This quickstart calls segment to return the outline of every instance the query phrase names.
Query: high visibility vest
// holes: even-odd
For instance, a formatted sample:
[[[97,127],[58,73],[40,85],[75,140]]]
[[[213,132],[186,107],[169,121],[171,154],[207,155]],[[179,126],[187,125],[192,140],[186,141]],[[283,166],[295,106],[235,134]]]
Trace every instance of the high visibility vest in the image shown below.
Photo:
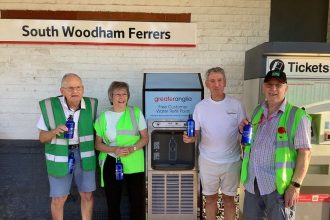
[[[93,123],[96,115],[98,99],[83,97],[86,105],[86,109],[81,109],[78,124],[79,140],[79,144],[81,160],[82,169],[86,171],[96,170],[96,160],[94,148],[94,136]],[[68,175],[68,139],[64,139],[64,133],[52,139],[50,143],[45,143],[45,154],[48,174],[52,176],[57,176],[59,177]],[[53,97],[40,101],[39,103],[45,123],[49,131],[61,125],[66,123],[66,118],[59,97]]]
[[[297,152],[294,146],[294,139],[296,131],[300,122],[305,115],[311,121],[311,117],[302,109],[287,103],[285,110],[280,117],[277,129],[275,148],[275,174],[276,188],[279,194],[283,195],[286,189],[290,183],[294,172],[296,161],[297,156]],[[242,164],[241,175],[240,179],[243,184],[247,181],[248,177],[249,161],[251,149],[251,145],[246,145],[244,150],[244,154]],[[255,110],[252,119],[253,131],[252,146],[254,141],[255,137],[263,112],[263,108],[259,105]]]
[[[116,138],[116,142],[117,146],[131,146],[137,143],[141,139],[138,127],[139,118],[140,114],[140,109],[136,107],[127,106],[123,114],[120,118],[116,126],[117,135]],[[129,155],[120,157],[124,170],[123,169],[124,174],[130,174],[135,173],[144,172],[144,153],[143,149],[139,149]],[[107,145],[111,144],[106,134],[107,124],[105,113],[106,112],[102,112],[99,118],[95,121],[94,127],[100,137],[104,140]],[[101,170],[101,187],[104,187],[103,174],[103,169],[105,161],[107,154],[106,152],[100,152],[98,159]]]

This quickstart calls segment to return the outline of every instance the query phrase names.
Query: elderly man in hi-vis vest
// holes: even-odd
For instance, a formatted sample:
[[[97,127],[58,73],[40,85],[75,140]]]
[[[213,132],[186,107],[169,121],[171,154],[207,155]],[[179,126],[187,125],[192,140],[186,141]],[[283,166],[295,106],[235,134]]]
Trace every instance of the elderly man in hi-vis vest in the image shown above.
[[[63,208],[70,191],[72,181],[73,177],[81,197],[81,214],[83,220],[92,220],[93,196],[92,192],[96,189],[95,178],[96,159],[94,148],[94,133],[93,124],[96,117],[97,105],[97,99],[84,97],[84,87],[81,79],[77,74],[71,73],[67,73],[62,79],[60,91],[62,95],[57,97],[52,97],[39,102],[42,114],[38,122],[37,126],[40,131],[39,136],[40,142],[45,144],[45,153],[50,190],[52,218],[58,220],[63,219]],[[70,115],[74,120],[74,128],[69,132],[73,132],[73,136],[67,137],[68,128],[65,124]],[[69,169],[69,155],[72,160],[74,156],[74,166]]]
[[[257,106],[251,118],[251,123],[253,127],[252,138],[252,143],[244,146],[244,151],[241,174],[241,181],[244,185],[245,189],[244,207],[243,210],[244,220],[266,219],[270,220],[295,219],[295,206],[299,196],[299,190],[307,171],[311,155],[311,117],[302,109],[292,105],[286,100],[285,95],[288,89],[286,75],[283,71],[277,70],[271,70],[266,75],[262,88],[266,99],[262,104]],[[244,127],[248,122],[245,118],[239,127],[241,133]]]

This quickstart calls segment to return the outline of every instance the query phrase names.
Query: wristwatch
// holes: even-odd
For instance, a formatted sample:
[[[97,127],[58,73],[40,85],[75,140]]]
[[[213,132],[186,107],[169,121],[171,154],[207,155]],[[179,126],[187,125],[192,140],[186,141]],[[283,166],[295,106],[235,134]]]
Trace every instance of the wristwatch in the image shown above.
[[[295,187],[296,188],[300,188],[301,186],[302,185],[294,181],[291,181],[291,185]]]
[[[135,147],[134,145],[133,150],[136,151],[137,149],[136,145]]]

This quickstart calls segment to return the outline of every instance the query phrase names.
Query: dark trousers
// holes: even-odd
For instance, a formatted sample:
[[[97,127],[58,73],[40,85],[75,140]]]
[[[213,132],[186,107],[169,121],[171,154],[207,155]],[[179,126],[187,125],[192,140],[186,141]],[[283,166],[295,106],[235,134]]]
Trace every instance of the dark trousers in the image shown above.
[[[245,190],[244,204],[243,211],[244,220],[295,220],[295,206],[290,208],[285,208],[284,201],[284,196],[279,194],[276,190],[270,194],[266,195],[260,195],[260,193],[256,179],[255,178],[254,187],[255,194],[250,193]]]
[[[108,155],[105,162],[104,166],[103,173],[107,203],[108,207],[108,220],[121,220],[120,206],[123,186],[126,186],[128,194],[130,206],[130,220],[145,220],[145,172],[130,174],[124,174],[124,181],[117,181],[115,178],[115,165],[116,159]]]

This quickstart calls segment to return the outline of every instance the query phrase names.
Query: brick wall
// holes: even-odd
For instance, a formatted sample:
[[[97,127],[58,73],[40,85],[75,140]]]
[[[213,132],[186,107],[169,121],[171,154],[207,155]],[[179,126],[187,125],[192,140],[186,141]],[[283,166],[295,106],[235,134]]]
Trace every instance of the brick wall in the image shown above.
[[[142,82],[144,69],[195,69],[203,72],[210,67],[221,65],[227,72],[227,93],[241,98],[243,90],[243,76],[245,51],[268,40],[270,5],[270,0],[218,0],[192,1],[162,0],[156,1],[136,0],[124,2],[117,0],[110,4],[105,0],[86,0],[80,1],[54,0],[17,0],[0,4],[0,9],[17,10],[53,10],[133,12],[176,13],[191,13],[191,22],[197,23],[197,48],[145,47],[99,46],[45,45],[26,45],[0,44],[0,106],[0,139],[37,139],[36,123],[40,113],[38,101],[44,98],[59,94],[60,80],[64,73],[71,72],[78,73],[83,79],[85,86],[85,95],[99,98],[100,103],[99,112],[107,109],[109,105],[107,98],[107,89],[112,80],[125,80],[130,84],[133,95],[129,103],[142,107]]]

